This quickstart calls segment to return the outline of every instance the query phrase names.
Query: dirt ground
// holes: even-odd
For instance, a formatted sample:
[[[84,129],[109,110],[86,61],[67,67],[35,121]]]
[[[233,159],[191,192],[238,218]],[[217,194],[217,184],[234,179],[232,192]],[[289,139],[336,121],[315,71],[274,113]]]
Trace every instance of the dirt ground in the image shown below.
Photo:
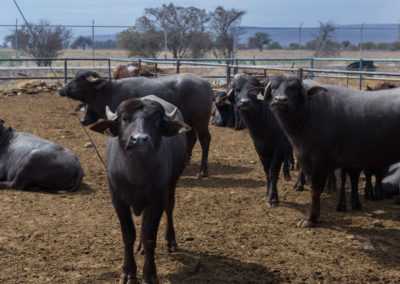
[[[264,174],[247,132],[211,126],[212,139],[209,161],[210,178],[196,179],[200,158],[200,147],[196,145],[191,163],[185,171],[178,184],[176,196],[175,222],[179,251],[171,254],[166,252],[163,234],[165,227],[164,218],[161,224],[156,252],[156,262],[160,283],[302,283],[395,283],[400,281],[400,205],[394,204],[394,199],[386,199],[378,202],[362,200],[363,207],[362,211],[335,212],[337,192],[323,193],[321,220],[315,229],[302,229],[295,227],[308,205],[309,192],[294,192],[293,187],[297,171],[292,172],[292,181],[279,180],[280,207],[268,208],[266,204]],[[118,281],[123,258],[123,245],[118,221],[110,200],[105,171],[93,148],[84,146],[89,142],[66,98],[61,98],[54,92],[26,95],[0,96],[0,117],[16,130],[33,133],[43,138],[51,140],[75,151],[85,171],[83,182],[75,193],[54,194],[6,190],[0,191],[0,283],[114,283]],[[90,131],[91,136],[103,155],[106,137]],[[144,256],[136,256],[139,279],[141,276]],[[136,219],[137,229],[140,222]]]

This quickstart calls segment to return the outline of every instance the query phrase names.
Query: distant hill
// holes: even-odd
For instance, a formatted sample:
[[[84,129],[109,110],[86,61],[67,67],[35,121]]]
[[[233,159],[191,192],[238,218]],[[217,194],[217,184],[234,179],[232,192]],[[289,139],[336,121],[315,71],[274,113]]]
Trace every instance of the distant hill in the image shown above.
[[[278,41],[282,46],[286,46],[293,42],[298,43],[299,41],[299,29],[295,28],[269,28],[247,27],[242,27],[242,33],[239,38],[239,43],[248,43],[248,38],[257,32],[265,32],[270,34],[272,41]],[[363,30],[363,42],[372,41],[376,43],[383,42],[393,42],[397,40],[399,35],[398,24],[365,24]],[[347,40],[356,45],[360,42],[360,31],[361,25],[339,25],[337,28],[334,40],[340,42]],[[302,28],[301,33],[301,41],[303,45],[307,42],[313,40],[318,29],[319,28]]]

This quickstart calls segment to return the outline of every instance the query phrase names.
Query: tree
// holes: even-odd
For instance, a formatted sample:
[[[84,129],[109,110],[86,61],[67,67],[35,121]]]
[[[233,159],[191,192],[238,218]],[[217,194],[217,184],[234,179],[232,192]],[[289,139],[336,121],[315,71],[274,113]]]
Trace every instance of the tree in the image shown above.
[[[315,38],[318,44],[314,54],[314,57],[326,57],[333,56],[338,54],[339,50],[338,46],[336,44],[332,44],[333,42],[332,40],[335,34],[336,28],[336,27],[333,23],[333,22],[328,21],[330,22],[320,22],[320,24],[319,31],[316,33]]]
[[[29,24],[29,27],[24,24],[18,32],[18,48],[35,58],[53,58],[58,57],[71,36],[71,30],[60,26],[52,26],[48,21],[41,19],[38,24]],[[15,38],[15,31],[14,31],[9,35],[6,38],[11,44],[14,49],[16,47]],[[38,66],[51,66],[51,60],[37,60],[36,62]]]
[[[306,49],[311,50],[315,50],[317,48],[318,44],[317,40],[310,40],[312,41],[308,41],[305,46]]]
[[[294,50],[299,49],[299,45],[300,44],[296,43],[293,42],[289,44],[289,49]]]
[[[146,28],[156,29],[157,27],[161,27],[167,34],[167,46],[172,52],[174,58],[182,58],[188,51],[190,49],[191,43],[195,36],[205,31],[205,25],[208,21],[208,16],[205,10],[203,10],[193,7],[184,7],[176,6],[170,2],[169,6],[164,4],[161,8],[145,8],[145,15],[136,21],[136,25]]]
[[[144,31],[139,31],[134,27],[123,31],[117,34],[117,38],[116,40],[117,44],[120,48],[128,50],[128,55],[130,56],[147,57],[156,58],[163,49],[164,45],[164,32],[151,29]]]
[[[238,37],[238,29],[242,17],[246,12],[242,10],[238,10],[234,9],[226,10],[221,6],[218,6],[214,11],[209,14],[210,20],[210,27],[214,34],[215,39],[214,48],[214,54],[217,58],[220,55],[226,58],[233,58],[233,49],[235,34],[235,32]]]
[[[87,46],[91,46],[93,43],[92,39],[88,36],[84,37],[85,36],[80,36],[69,46],[73,49],[81,48],[81,49],[85,50]]]
[[[346,40],[342,41],[342,46],[345,50],[346,49],[350,46],[350,41],[349,40]]]
[[[377,44],[377,49],[382,50],[388,50],[390,45],[389,43],[385,42],[381,42]]]
[[[206,32],[193,32],[188,36],[189,44],[188,48],[190,52],[190,57],[193,58],[199,58],[204,57],[205,53],[211,50],[212,46],[212,40],[210,34]]]
[[[375,43],[371,41],[369,41],[364,43],[363,42],[362,47],[363,49],[368,50],[376,49],[377,47]]]
[[[249,48],[258,48],[261,53],[262,50],[264,45],[266,45],[270,43],[271,41],[270,35],[268,33],[262,32],[258,32],[248,39],[248,42]]]
[[[273,42],[272,43],[268,45],[267,49],[282,49],[282,47],[279,42],[275,41]]]

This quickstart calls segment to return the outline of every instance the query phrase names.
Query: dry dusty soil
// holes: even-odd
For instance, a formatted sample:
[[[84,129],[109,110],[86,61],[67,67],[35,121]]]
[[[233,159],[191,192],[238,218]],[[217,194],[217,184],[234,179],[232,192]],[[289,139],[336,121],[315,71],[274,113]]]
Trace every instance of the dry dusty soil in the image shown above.
[[[305,211],[309,198],[309,192],[294,192],[293,187],[297,171],[292,172],[292,181],[279,180],[280,207],[268,208],[265,199],[265,177],[247,132],[211,126],[212,140],[209,161],[210,178],[196,179],[200,158],[200,148],[196,145],[191,163],[177,184],[175,220],[179,251],[171,254],[166,252],[163,234],[165,224],[163,219],[160,227],[156,255],[156,263],[161,283],[276,283],[284,282],[325,283],[400,283],[400,205],[396,205],[394,199],[386,199],[378,202],[362,200],[363,207],[362,211],[335,212],[337,191],[323,193],[321,221],[315,229],[297,229],[296,224]],[[8,189],[0,191],[0,283],[117,283],[123,259],[123,245],[118,221],[110,200],[105,171],[93,148],[84,147],[89,142],[66,98],[61,98],[54,91],[31,95],[0,96],[0,117],[16,130],[33,133],[43,138],[52,140],[72,150],[77,154],[86,174],[77,192],[56,194],[37,192],[27,192]],[[103,156],[106,137],[91,131],[92,136]],[[136,257],[138,265],[138,277],[142,275],[143,255]],[[140,222],[136,219],[137,228]]]

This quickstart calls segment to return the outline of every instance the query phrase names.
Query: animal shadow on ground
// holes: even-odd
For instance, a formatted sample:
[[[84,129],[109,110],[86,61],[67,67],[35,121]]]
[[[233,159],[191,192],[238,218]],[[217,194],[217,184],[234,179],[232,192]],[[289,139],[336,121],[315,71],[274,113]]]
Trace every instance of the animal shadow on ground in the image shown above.
[[[209,176],[222,175],[226,175],[243,174],[248,173],[252,171],[251,167],[238,166],[234,166],[217,162],[209,162],[208,165],[209,169],[208,167]],[[184,176],[196,176],[198,172],[198,168],[200,167],[200,163],[191,162],[190,163],[185,169],[183,173]]]
[[[204,253],[198,253],[179,248],[179,251],[170,255],[171,258],[184,264],[183,268],[175,273],[167,276],[168,280],[172,283],[277,283],[281,282],[279,272],[274,272],[270,271],[265,267],[257,264],[244,262],[223,256],[219,255],[212,255]]]
[[[265,181],[248,178],[243,178],[221,177],[212,176],[207,178],[201,179],[186,178],[184,177],[180,178],[179,183],[178,181],[178,186],[191,187],[216,188],[221,188],[219,189],[230,188],[256,188],[265,186],[266,182]]]

